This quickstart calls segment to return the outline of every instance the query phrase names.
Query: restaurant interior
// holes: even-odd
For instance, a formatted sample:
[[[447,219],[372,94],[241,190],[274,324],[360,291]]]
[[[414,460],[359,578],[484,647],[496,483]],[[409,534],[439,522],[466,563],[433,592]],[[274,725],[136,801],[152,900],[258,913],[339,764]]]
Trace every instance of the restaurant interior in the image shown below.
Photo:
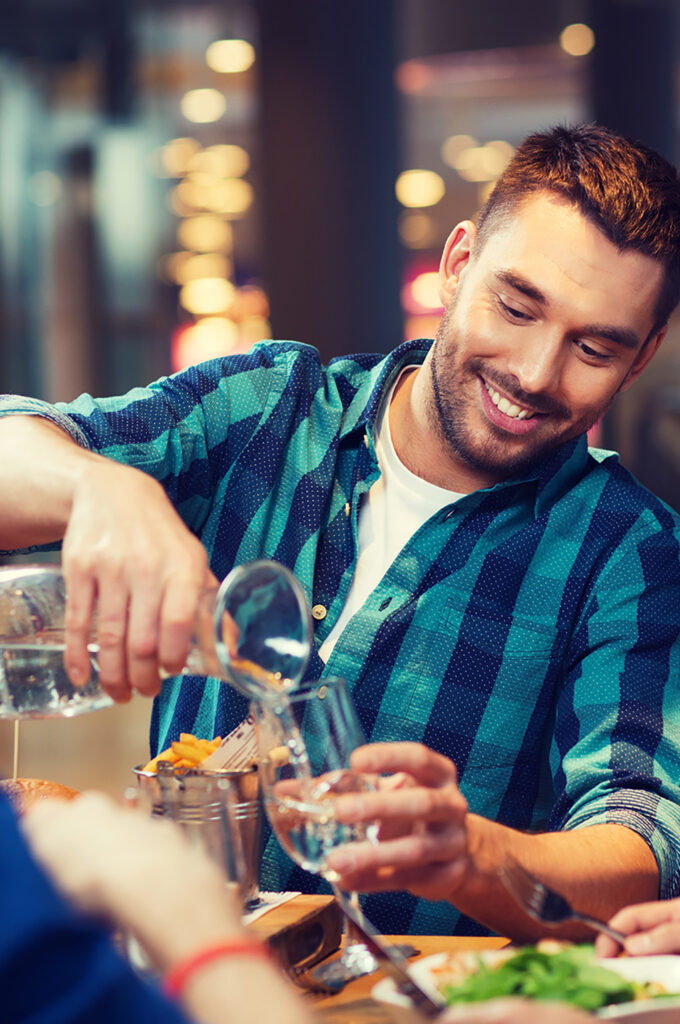
[[[0,368],[3,390],[57,401],[84,393],[115,394],[213,356],[246,351],[261,338],[296,339],[316,346],[325,360],[352,351],[388,351],[405,338],[431,337],[442,311],[436,287],[439,252],[454,223],[477,212],[522,137],[549,124],[594,119],[650,144],[674,162],[678,159],[679,19],[675,0],[366,0],[330,3],[313,0],[135,0],[27,0],[3,7],[0,52]],[[149,702],[138,696],[129,704],[72,720],[22,722],[19,752],[19,774],[120,794],[148,753]],[[640,382],[594,430],[593,443],[620,451],[623,462],[648,486],[680,511],[680,330],[674,322],[661,351]],[[13,772],[14,727],[0,721],[0,775]],[[3,564],[36,558],[4,556]]]

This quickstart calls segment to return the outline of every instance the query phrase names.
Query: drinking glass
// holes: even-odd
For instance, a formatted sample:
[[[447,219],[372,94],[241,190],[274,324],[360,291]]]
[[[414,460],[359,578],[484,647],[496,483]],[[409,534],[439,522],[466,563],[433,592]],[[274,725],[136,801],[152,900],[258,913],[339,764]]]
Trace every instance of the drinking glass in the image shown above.
[[[256,560],[232,569],[219,588],[205,589],[199,600],[191,649],[183,672],[221,678],[251,699],[259,699],[295,688],[305,671],[311,644],[311,620],[305,595],[295,577],[281,564],[268,560]],[[73,686],[64,667],[66,586],[60,567],[52,564],[0,567],[0,718],[66,717],[111,706],[112,701],[99,684],[96,618],[89,645],[91,672],[89,681],[82,687]]]
[[[351,767],[351,753],[366,741],[343,679],[327,678],[303,685],[276,701],[254,703],[251,708],[257,737],[262,788],[266,811],[275,834],[286,853],[304,869],[323,876],[336,890],[337,875],[327,866],[327,855],[338,846],[361,840],[377,841],[378,824],[350,825],[339,822],[334,813],[335,799],[342,794],[376,789],[377,776],[359,773]],[[346,980],[372,971],[377,966],[374,957],[346,919],[345,940],[339,961],[322,967],[324,980]],[[353,893],[350,898],[356,902],[359,898]]]

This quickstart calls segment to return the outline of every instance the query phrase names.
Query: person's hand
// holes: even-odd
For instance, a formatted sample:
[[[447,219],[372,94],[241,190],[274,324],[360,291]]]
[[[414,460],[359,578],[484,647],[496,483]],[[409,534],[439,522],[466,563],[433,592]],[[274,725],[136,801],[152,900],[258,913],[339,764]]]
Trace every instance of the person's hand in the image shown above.
[[[117,701],[129,700],[133,689],[151,697],[160,691],[159,669],[174,674],[183,667],[189,648],[200,591],[218,583],[208,567],[207,553],[176,513],[160,484],[142,472],[97,456],[91,458],[76,488],[62,549],[62,562],[67,591],[65,667],[74,685],[83,685],[90,676],[90,656],[87,649],[96,608],[99,676],[103,687]]]
[[[147,818],[140,812],[120,807],[101,793],[87,793],[71,801],[43,800],[26,814],[20,823],[34,854],[63,894],[82,911],[100,917],[134,934],[161,969],[189,952],[241,930],[238,910],[220,869],[201,849],[188,842],[173,822]]]
[[[627,936],[624,947],[625,952],[633,955],[669,954],[680,953],[680,898],[657,901],[629,906],[618,912],[609,922],[612,927],[622,932]],[[596,941],[597,954],[604,957],[617,956],[621,951],[621,946],[607,935],[599,935]]]
[[[415,894],[433,900],[445,899],[461,884],[468,866],[466,818],[467,804],[458,787],[455,765],[448,759],[417,743],[370,743],[352,754],[352,768],[358,772],[374,774],[393,773],[382,781],[378,791],[349,794],[337,799],[335,811],[338,820],[349,824],[379,822],[379,841],[376,845],[367,841],[349,844],[331,852],[327,864],[340,875],[338,885],[347,890],[370,891],[406,889]]]
[[[444,1024],[587,1024],[592,1021],[592,1017],[584,1012],[566,1005],[532,1001],[518,998],[502,998],[474,1005],[452,1008],[444,1012],[438,1019]]]

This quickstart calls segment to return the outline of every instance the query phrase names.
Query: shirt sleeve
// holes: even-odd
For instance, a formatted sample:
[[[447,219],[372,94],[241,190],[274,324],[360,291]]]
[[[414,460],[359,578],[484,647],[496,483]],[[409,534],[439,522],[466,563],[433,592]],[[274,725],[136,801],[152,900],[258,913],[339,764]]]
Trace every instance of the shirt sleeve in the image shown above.
[[[572,641],[565,681],[559,698],[551,760],[557,797],[550,822],[551,829],[569,829],[604,823],[622,824],[639,834],[651,848],[659,866],[661,898],[673,896],[680,888],[680,570],[680,547],[677,530],[641,527],[622,543],[594,586]]]
[[[2,995],[2,1020],[7,1023],[39,1020],[47,1024],[120,1024],[124,1021],[143,1021],[147,1024],[188,1024],[188,1019],[155,988],[140,979],[116,952],[104,928],[74,912],[54,889],[29,852],[6,800],[0,796],[0,991]]]
[[[8,395],[0,396],[0,416],[19,414],[40,416],[56,424],[83,447],[146,472],[161,483],[188,527],[198,533],[205,520],[218,485],[260,424],[276,394],[285,384],[289,364],[294,355],[286,343],[261,343],[246,354],[207,361],[118,397],[97,399],[85,393],[70,403],[51,404],[34,399]]]

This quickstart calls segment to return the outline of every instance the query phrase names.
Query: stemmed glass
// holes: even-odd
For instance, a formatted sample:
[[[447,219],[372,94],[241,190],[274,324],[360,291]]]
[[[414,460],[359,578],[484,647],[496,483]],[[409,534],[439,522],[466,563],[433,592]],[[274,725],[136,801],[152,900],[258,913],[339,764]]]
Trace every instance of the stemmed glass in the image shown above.
[[[377,841],[377,824],[353,826],[338,822],[334,812],[335,799],[341,794],[376,789],[377,777],[359,773],[351,767],[351,753],[365,742],[355,710],[344,681],[337,678],[326,678],[301,686],[278,701],[270,700],[252,703],[252,709],[258,745],[262,790],[267,814],[275,834],[286,853],[304,869],[324,877],[336,891],[337,876],[327,865],[327,855],[336,847],[355,841]],[[376,966],[375,958],[355,932],[351,922],[346,920],[345,942],[339,959],[323,968],[323,981],[340,982],[372,972]],[[359,897],[353,892],[349,897],[356,902]]]

